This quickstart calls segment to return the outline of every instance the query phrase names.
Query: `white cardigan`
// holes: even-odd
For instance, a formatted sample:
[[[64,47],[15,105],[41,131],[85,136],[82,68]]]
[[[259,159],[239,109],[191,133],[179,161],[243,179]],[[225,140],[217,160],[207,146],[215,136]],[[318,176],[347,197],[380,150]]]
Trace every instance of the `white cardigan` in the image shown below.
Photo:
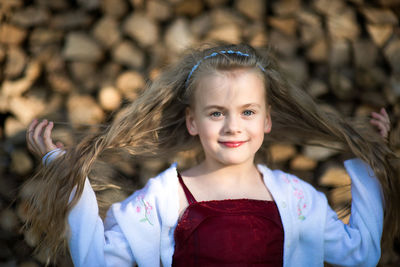
[[[370,167],[359,159],[347,160],[344,164],[352,180],[352,198],[351,217],[348,225],[343,224],[328,204],[325,195],[317,191],[310,185],[294,176],[278,170],[272,170],[262,165],[257,166],[278,207],[284,230],[284,266],[323,266],[323,261],[343,266],[376,266],[380,257],[380,245],[383,222],[383,200],[380,186]],[[77,204],[71,211],[68,218],[70,229],[69,248],[75,266],[89,267],[110,266],[132,266],[136,262],[140,267],[171,266],[174,249],[174,231],[177,224],[179,204],[178,195],[178,184],[176,165],[175,164],[154,178],[150,179],[144,188],[136,192],[122,202],[113,204],[108,213],[104,223],[98,215],[98,208],[95,195],[87,179],[82,196]]]

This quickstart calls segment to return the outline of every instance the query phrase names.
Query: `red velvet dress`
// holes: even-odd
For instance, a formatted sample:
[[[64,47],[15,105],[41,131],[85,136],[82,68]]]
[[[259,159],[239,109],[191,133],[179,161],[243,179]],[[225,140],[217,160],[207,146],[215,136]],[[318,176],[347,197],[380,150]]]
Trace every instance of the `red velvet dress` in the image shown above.
[[[184,183],[180,175],[177,174],[189,204],[178,223],[174,233],[175,241],[175,249],[172,266],[246,266],[283,266],[283,242],[284,238],[283,229],[278,209],[274,201],[269,201],[246,199],[233,199],[197,202]]]

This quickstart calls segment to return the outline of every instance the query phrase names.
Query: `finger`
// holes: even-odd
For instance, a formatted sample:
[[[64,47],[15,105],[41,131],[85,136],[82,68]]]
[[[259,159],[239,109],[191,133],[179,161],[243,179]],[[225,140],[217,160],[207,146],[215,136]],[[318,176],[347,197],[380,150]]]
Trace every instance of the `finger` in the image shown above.
[[[28,127],[27,131],[26,132],[26,139],[28,147],[29,149],[29,145],[30,147],[33,140],[32,137],[34,130],[35,126],[38,124],[38,120],[36,119],[34,119],[30,124]]]
[[[371,118],[370,123],[374,125],[380,130],[384,130],[386,129],[385,125],[382,121],[374,119],[372,119]]]
[[[39,147],[38,147],[36,142],[34,139],[34,133],[39,121],[36,118],[35,121],[34,119],[30,125],[29,125],[27,133],[27,146],[31,153],[35,155],[36,156],[38,156]]]
[[[45,119],[37,125],[34,131],[33,136],[34,143],[38,149],[40,151],[37,151],[38,153],[43,154],[45,153],[45,146],[44,144],[42,135],[43,129],[48,123],[49,122]]]
[[[51,132],[53,128],[54,124],[53,122],[49,122],[45,128],[44,127],[43,134],[43,140],[45,147],[46,151],[44,152],[46,153],[56,148],[56,146],[53,142],[51,136]]]
[[[371,116],[374,118],[379,121],[380,121],[385,124],[385,128],[387,128],[387,130],[390,130],[390,122],[388,118],[381,114],[379,113],[373,112],[372,111]]]
[[[64,144],[63,143],[58,141],[59,142],[56,142],[57,149],[58,148],[64,149],[62,148],[64,148]]]
[[[372,112],[371,115],[372,117],[378,120],[383,121],[387,121],[387,117],[386,119],[385,116],[382,114],[376,112]]]
[[[390,118],[385,109],[383,108],[381,108],[380,112],[386,119],[389,123],[390,125]]]
[[[371,124],[376,126],[377,127],[379,132],[381,136],[385,138],[387,137],[388,129],[383,122],[378,120],[372,119],[370,121]]]

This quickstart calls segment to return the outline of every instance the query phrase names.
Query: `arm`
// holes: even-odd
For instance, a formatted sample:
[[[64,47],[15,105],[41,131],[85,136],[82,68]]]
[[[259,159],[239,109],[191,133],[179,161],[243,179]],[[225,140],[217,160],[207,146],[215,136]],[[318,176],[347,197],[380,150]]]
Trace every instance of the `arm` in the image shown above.
[[[325,241],[325,260],[330,263],[346,266],[376,266],[380,257],[380,245],[383,227],[383,211],[384,207],[382,190],[379,183],[372,170],[369,166],[359,159],[345,161],[345,166],[352,180],[352,196],[351,217],[348,225],[343,224],[337,217],[336,213],[328,206],[324,239]],[[376,127],[383,139],[387,140],[390,129],[390,120],[386,111],[383,107],[379,112],[372,112],[370,123]]]
[[[350,220],[348,225],[343,224],[337,217],[336,213],[328,206],[326,217],[326,221],[324,235],[324,249],[325,261],[343,266],[376,266],[380,257],[380,244],[383,226],[383,198],[380,185],[369,166],[359,159],[345,161],[345,166],[352,180],[352,203]]]
[[[81,198],[68,215],[69,231],[69,247],[73,261],[75,266],[132,266],[135,261],[127,241],[112,213],[113,212],[109,212],[104,224],[98,214],[97,200],[87,178]],[[42,158],[45,165],[65,151],[59,149],[64,146],[59,142],[56,146],[51,139],[51,131],[53,127],[53,123],[46,120],[39,122],[35,119],[30,125],[27,132],[27,145],[29,150],[38,158]]]
[[[68,222],[70,227],[69,244],[70,253],[75,266],[132,266],[135,261],[127,240],[126,239],[113,215],[111,209],[107,214],[104,224],[98,214],[97,200],[88,180],[86,178],[85,186],[81,198],[71,211],[68,217]]]

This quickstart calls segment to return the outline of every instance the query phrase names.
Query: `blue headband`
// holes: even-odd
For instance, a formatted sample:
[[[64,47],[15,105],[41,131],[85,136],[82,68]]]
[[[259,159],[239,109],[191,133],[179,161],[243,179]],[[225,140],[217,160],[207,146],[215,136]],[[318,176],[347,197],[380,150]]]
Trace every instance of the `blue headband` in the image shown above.
[[[202,61],[209,58],[217,56],[219,54],[234,54],[242,56],[249,57],[250,55],[246,53],[243,53],[239,51],[227,50],[228,51],[222,50],[218,52],[214,52],[211,54],[206,56],[202,59],[197,62],[192,68],[187,78],[185,84],[187,88],[190,79],[193,73],[199,66]],[[262,66],[258,64],[259,68],[264,72],[265,72],[265,70]]]

